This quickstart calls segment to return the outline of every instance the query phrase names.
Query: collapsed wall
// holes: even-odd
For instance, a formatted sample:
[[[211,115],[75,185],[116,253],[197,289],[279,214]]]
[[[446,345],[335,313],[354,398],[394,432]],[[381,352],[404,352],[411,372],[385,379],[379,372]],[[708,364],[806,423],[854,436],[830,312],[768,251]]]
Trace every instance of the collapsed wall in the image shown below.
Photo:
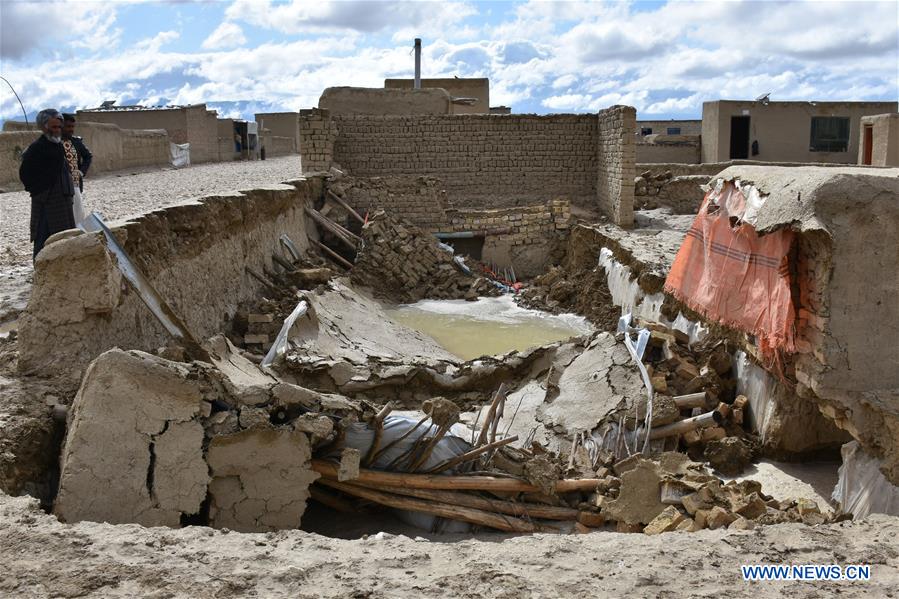
[[[313,178],[246,191],[207,197],[158,210],[112,227],[113,233],[138,268],[199,340],[226,329],[239,304],[257,296],[261,285],[246,269],[261,272],[273,268],[272,254],[279,246],[279,236],[287,234],[302,251],[318,236],[303,210],[308,200],[321,194],[322,180]],[[114,256],[100,233],[85,233],[51,242],[39,255],[35,264],[34,285],[30,301],[19,322],[19,366],[22,373],[57,376],[76,386],[87,364],[102,352],[117,347],[150,351],[167,344],[171,337],[139,298],[136,292],[124,283]]]

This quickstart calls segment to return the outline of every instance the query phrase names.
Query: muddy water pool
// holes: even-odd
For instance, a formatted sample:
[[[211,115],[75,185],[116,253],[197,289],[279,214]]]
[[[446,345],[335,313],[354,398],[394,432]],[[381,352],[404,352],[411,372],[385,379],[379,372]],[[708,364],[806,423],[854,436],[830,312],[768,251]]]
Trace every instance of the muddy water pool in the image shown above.
[[[499,354],[514,350],[523,350],[531,347],[566,339],[592,332],[593,328],[584,318],[571,314],[554,315],[536,310],[525,309],[516,305],[511,294],[499,297],[482,298],[472,302],[461,300],[425,300],[411,304],[384,307],[389,316],[400,323],[429,335],[450,352],[466,360],[482,356]]]

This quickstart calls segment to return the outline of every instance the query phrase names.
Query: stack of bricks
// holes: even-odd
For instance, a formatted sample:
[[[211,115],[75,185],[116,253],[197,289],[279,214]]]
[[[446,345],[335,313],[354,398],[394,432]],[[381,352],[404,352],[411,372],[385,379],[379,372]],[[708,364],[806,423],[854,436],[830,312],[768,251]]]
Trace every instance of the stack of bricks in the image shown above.
[[[491,210],[462,210],[449,212],[451,232],[471,231],[486,234],[486,245],[503,243],[511,245],[530,245],[550,241],[559,232],[567,231],[571,223],[571,211],[570,202],[566,199],[556,199],[546,204],[526,207]]]
[[[301,110],[299,118],[301,163],[303,174],[328,171],[333,163],[335,141],[338,135],[337,125],[331,117],[328,110],[316,109]]]
[[[547,198],[563,196],[585,207],[595,207],[597,160],[597,119],[595,115],[419,115],[387,116],[358,114],[334,116],[340,130],[334,148],[334,160],[354,176],[427,175],[442,178],[450,201],[457,207],[504,207],[545,202]]]
[[[379,177],[344,177],[330,185],[330,189],[340,196],[362,216],[382,209],[390,214],[399,215],[425,230],[431,232],[445,231],[448,221],[445,210],[450,206],[442,180],[430,176],[395,175]]]
[[[281,322],[275,319],[274,313],[247,313],[246,331],[243,337],[243,344],[247,349],[265,354],[270,348],[281,328]]]
[[[633,226],[634,182],[636,175],[636,109],[628,106],[614,106],[598,112],[598,131],[597,148],[598,156],[596,190],[600,211],[610,217],[615,224],[624,227]]]
[[[362,233],[364,241],[363,248],[359,253],[351,276],[354,283],[369,287],[397,302],[414,302],[425,298],[438,299],[460,299],[471,294],[474,279],[458,271],[453,263],[453,255],[440,247],[435,238],[410,222],[389,216],[382,210],[371,216]]]

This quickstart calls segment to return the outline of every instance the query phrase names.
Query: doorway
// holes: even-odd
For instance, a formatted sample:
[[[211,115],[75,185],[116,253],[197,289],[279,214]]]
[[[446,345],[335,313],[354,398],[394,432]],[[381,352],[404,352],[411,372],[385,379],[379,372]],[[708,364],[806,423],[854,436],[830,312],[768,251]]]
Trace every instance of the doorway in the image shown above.
[[[730,159],[747,159],[749,151],[750,123],[750,116],[731,116],[731,123],[730,146]]]
[[[865,125],[864,130],[863,165],[871,165],[873,157],[873,125]]]

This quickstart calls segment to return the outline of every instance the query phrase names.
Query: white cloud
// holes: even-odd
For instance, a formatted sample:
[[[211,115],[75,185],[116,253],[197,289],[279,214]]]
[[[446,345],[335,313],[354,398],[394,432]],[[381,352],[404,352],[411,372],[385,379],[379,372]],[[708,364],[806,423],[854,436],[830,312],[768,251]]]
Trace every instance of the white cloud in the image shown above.
[[[243,31],[239,25],[231,22],[223,22],[203,41],[202,48],[207,49],[225,49],[243,46],[246,41]]]

